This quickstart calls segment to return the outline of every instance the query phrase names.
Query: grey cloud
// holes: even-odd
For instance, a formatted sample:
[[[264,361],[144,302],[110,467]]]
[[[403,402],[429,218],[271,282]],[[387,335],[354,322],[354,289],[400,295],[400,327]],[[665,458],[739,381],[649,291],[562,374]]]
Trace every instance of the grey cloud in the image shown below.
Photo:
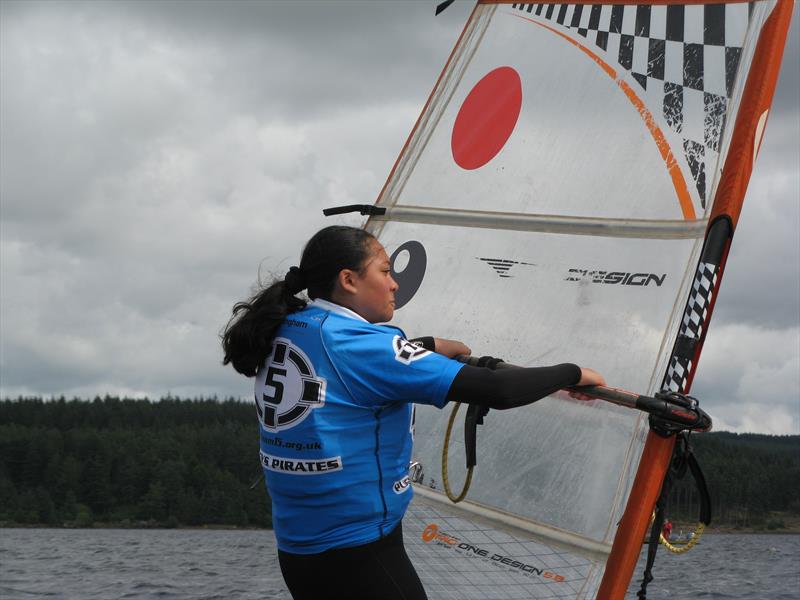
[[[302,241],[321,226],[332,222],[361,223],[357,216],[324,221],[321,206],[374,201],[473,5],[461,1],[434,19],[434,3],[411,3],[5,2],[0,3],[0,130],[2,341],[2,393],[116,393],[250,396],[250,382],[222,366],[217,337],[235,301],[248,295],[257,279],[280,275],[298,258]],[[745,324],[742,344],[786,344],[790,338],[765,336],[797,325],[797,210],[798,168],[797,19],[796,15],[776,100],[711,329],[709,360],[702,361],[697,386],[716,408],[741,392],[748,359],[740,356],[732,369],[714,349],[713,335],[730,344],[728,325]],[[778,350],[765,354],[772,365],[781,364]],[[795,288],[775,265],[794,273]]]
[[[800,228],[800,18],[796,10],[793,16],[771,113],[731,248],[709,335],[713,336],[717,326],[744,324],[765,328],[797,327],[800,322],[800,239],[797,233]]]
[[[724,281],[715,310],[714,323],[746,323],[766,327],[779,327],[796,326],[800,320],[800,239],[797,234],[800,227],[800,113],[796,105],[793,112],[775,113],[771,118],[751,180],[733,241],[724,276]]]
[[[796,433],[800,428],[796,390],[800,384],[800,326],[781,329],[767,329],[741,324],[723,324],[715,322],[712,326],[701,357],[692,392],[700,401],[705,410],[717,421],[717,426],[740,431],[766,431],[783,434]]]
[[[215,87],[223,89],[231,111],[246,111],[264,118],[295,118],[349,108],[355,101],[369,106],[408,96],[423,102],[443,63],[459,29],[453,25],[464,21],[466,6],[454,6],[440,17],[433,19],[433,3],[417,4],[390,2],[177,2],[35,3],[27,10],[15,3],[12,18],[18,21],[46,16],[91,27],[100,25],[132,50],[184,48],[197,59]],[[368,78],[365,70],[373,71]]]
[[[794,10],[781,65],[774,103],[772,108],[774,113],[785,113],[794,114],[796,124],[799,109],[797,99],[800,85],[800,16],[797,10]]]

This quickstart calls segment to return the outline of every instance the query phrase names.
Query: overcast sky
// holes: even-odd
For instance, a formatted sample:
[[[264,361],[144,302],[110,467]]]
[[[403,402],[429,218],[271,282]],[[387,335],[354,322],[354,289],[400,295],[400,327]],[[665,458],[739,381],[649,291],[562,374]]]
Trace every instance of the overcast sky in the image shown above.
[[[322,206],[374,201],[471,9],[472,2],[458,2],[434,19],[435,2],[291,3],[105,2],[2,2],[0,10],[0,396],[59,395],[86,397],[102,394],[250,397],[252,383],[222,366],[218,335],[235,301],[248,295],[259,274],[266,280],[296,263],[302,243],[323,224]],[[693,390],[721,429],[783,434],[800,433],[800,134],[798,17],[795,12],[776,98],[728,264],[724,282]],[[341,220],[358,226],[358,217]]]

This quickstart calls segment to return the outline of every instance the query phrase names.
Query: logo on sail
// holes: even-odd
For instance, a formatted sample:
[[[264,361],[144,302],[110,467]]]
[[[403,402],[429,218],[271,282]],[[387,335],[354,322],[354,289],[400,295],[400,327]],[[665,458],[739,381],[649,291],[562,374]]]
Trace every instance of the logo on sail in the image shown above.
[[[451,138],[451,148],[453,159],[458,166],[465,170],[475,170],[489,163],[504,147],[511,136],[518,120],[522,107],[523,90],[520,75],[515,69],[509,66],[501,66],[487,73],[473,87],[463,102],[454,123]]]
[[[591,283],[614,284],[628,286],[642,286],[646,287],[652,283],[659,287],[663,284],[667,276],[665,273],[660,275],[654,273],[594,270],[571,268],[564,280],[574,282],[587,281]]]
[[[397,282],[398,288],[395,294],[395,309],[400,309],[412,299],[420,287],[424,278],[427,264],[427,256],[424,246],[418,241],[410,240],[399,246],[392,254],[390,258],[391,277]]]
[[[437,524],[431,523],[426,526],[421,535],[423,541],[427,543],[434,543],[440,546],[450,548],[461,554],[473,557],[477,557],[495,564],[500,568],[513,569],[529,577],[533,575],[556,583],[566,581],[564,576],[545,569],[537,567],[501,553],[492,552],[488,549],[464,541],[441,530]]]
[[[489,265],[497,274],[501,278],[512,278],[511,269],[517,265],[535,266],[536,264],[502,258],[475,257],[479,260]]]

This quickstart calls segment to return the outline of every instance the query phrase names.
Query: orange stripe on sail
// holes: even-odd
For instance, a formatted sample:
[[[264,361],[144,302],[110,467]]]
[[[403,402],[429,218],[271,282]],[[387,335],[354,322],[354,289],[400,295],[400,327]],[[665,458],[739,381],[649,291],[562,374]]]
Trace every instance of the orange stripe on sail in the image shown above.
[[[581,50],[585,53],[605,71],[612,79],[616,80],[617,75],[615,70],[597,55],[587,48],[572,38],[554,28],[525,16],[511,13],[511,15],[521,19],[538,25],[552,32],[561,37]]]
[[[617,72],[607,63],[595,53],[572,38],[552,27],[521,15],[511,14],[513,16],[535,24],[548,30],[563,38],[586,54],[590,58],[608,75],[616,82],[639,113],[651,134],[664,161],[673,183],[684,219],[689,220],[697,219],[687,184],[682,171],[673,154],[666,138],[648,109],[632,88],[623,79],[617,79]]]
[[[685,219],[696,219],[695,212],[684,176],[677,162],[663,133],[654,120],[651,113],[647,109],[642,101],[631,87],[624,80],[617,80],[618,85],[638,110],[650,132],[664,160],[673,182]]]

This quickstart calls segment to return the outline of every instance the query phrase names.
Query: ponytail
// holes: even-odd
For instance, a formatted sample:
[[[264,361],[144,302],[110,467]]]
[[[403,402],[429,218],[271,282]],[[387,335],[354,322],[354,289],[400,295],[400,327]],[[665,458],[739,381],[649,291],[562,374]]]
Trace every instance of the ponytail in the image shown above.
[[[271,351],[272,341],[279,327],[288,315],[306,307],[306,302],[290,293],[286,281],[277,281],[255,294],[249,301],[235,303],[232,317],[225,329],[222,339],[224,354],[223,365],[232,364],[236,371],[248,377],[253,377]]]
[[[248,377],[254,376],[271,352],[273,340],[279,327],[287,316],[306,307],[306,302],[295,295],[307,288],[309,299],[320,298],[330,300],[339,272],[344,269],[360,271],[370,256],[369,243],[375,237],[361,229],[344,226],[331,226],[318,231],[306,244],[299,267],[291,267],[284,278],[259,291],[248,301],[235,303],[231,320],[227,324],[222,336],[224,354],[223,365],[232,364],[236,371]]]

